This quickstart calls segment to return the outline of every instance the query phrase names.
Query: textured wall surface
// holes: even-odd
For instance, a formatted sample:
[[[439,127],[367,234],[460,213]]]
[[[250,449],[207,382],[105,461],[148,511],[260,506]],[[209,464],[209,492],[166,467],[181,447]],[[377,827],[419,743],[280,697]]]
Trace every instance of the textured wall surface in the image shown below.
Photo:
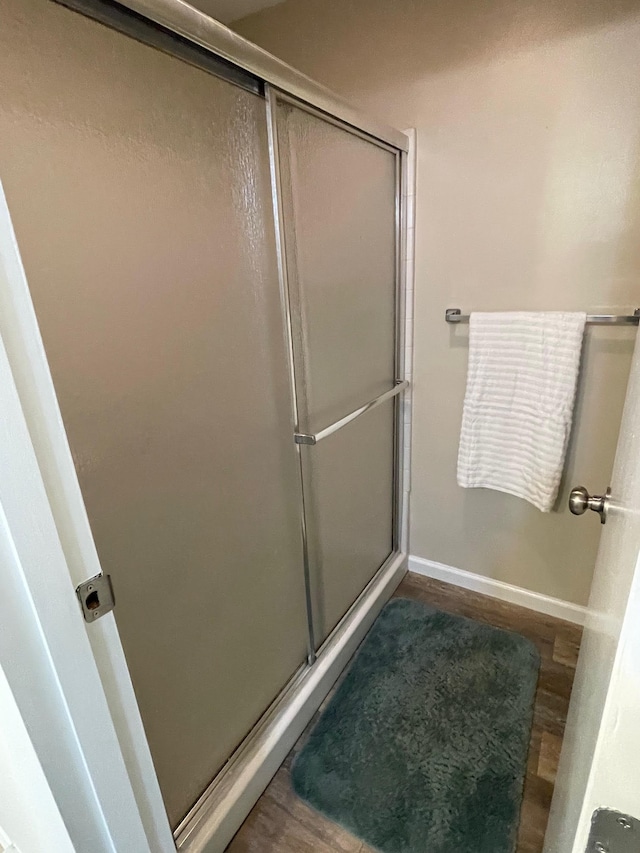
[[[581,604],[587,600],[601,529],[596,517],[573,518],[565,507],[568,490],[581,482],[596,493],[606,488],[610,478],[635,332],[631,329],[588,329],[575,423],[558,510],[544,515],[517,498],[484,490],[461,490],[456,484],[456,458],[468,353],[468,329],[445,326],[444,308],[458,306],[465,310],[630,310],[640,299],[640,190],[638,185],[640,141],[640,8],[635,0],[573,0],[569,2],[498,0],[430,0],[289,0],[234,24],[243,35],[327,85],[362,108],[401,128],[418,128],[418,172],[416,238],[415,365],[411,539],[411,553]]]

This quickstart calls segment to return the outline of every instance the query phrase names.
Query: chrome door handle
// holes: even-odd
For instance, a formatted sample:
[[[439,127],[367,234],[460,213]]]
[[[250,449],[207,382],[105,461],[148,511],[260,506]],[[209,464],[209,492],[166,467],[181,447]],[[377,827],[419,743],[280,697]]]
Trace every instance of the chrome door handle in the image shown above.
[[[598,513],[600,516],[601,524],[605,524],[610,503],[611,488],[607,488],[606,492],[604,496],[590,495],[584,486],[580,486],[572,489],[569,496],[569,510],[575,515],[582,515],[588,509]]]

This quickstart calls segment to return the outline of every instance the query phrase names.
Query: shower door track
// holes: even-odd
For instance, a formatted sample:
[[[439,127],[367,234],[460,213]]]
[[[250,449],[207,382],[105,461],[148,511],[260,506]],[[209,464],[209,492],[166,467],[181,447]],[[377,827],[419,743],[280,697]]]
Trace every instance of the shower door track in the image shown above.
[[[205,13],[179,0],[52,0],[113,28],[201,67],[206,65],[195,54],[194,48],[199,48],[201,54],[209,54],[213,66],[206,69],[250,90],[254,90],[252,81],[240,79],[242,74],[271,85],[318,110],[328,118],[335,117],[351,127],[357,133],[363,133],[374,140],[379,140],[400,151],[408,152],[408,137],[395,128],[372,118],[344,101],[331,91],[261,48],[245,39]],[[149,25],[156,28],[156,34],[149,37]],[[172,36],[174,40],[173,47],[169,41]]]

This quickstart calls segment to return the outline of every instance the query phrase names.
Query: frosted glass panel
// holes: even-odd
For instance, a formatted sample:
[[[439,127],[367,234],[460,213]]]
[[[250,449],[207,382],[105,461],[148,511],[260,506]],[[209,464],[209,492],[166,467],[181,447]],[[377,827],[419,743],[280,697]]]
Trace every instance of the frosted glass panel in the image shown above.
[[[294,307],[298,322],[297,352],[299,388],[306,398],[303,427],[323,427],[392,386],[394,377],[395,239],[395,211],[396,155],[325,121],[286,103],[279,106],[279,123],[283,181],[291,225],[286,244]]]
[[[306,656],[306,619],[297,500],[296,463],[274,244],[264,100],[56,5],[35,0],[4,0],[0,34],[0,168],[102,567],[113,576],[117,600],[115,613],[170,819],[175,825]]]
[[[393,401],[389,401],[316,445],[303,448],[308,498],[312,596],[317,642],[322,641],[345,613],[390,553],[392,546],[393,454]]]
[[[303,432],[316,432],[393,386],[395,375],[395,216],[396,154],[294,106],[281,102],[277,111],[285,208],[287,257],[295,332],[296,382],[301,401],[300,425]],[[316,446],[303,448],[310,539],[312,588],[317,641],[321,641],[336,624],[392,550],[393,487],[393,402],[369,413]]]

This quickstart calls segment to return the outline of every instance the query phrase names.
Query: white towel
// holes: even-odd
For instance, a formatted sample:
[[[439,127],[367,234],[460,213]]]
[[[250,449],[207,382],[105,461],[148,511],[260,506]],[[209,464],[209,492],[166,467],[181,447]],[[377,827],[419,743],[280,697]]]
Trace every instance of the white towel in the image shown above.
[[[458,484],[465,488],[482,487],[505,492],[525,499],[545,513],[552,509],[558,492],[571,425],[586,317],[585,313],[545,312],[505,312],[501,313],[472,313],[470,317],[469,363],[458,459]]]

